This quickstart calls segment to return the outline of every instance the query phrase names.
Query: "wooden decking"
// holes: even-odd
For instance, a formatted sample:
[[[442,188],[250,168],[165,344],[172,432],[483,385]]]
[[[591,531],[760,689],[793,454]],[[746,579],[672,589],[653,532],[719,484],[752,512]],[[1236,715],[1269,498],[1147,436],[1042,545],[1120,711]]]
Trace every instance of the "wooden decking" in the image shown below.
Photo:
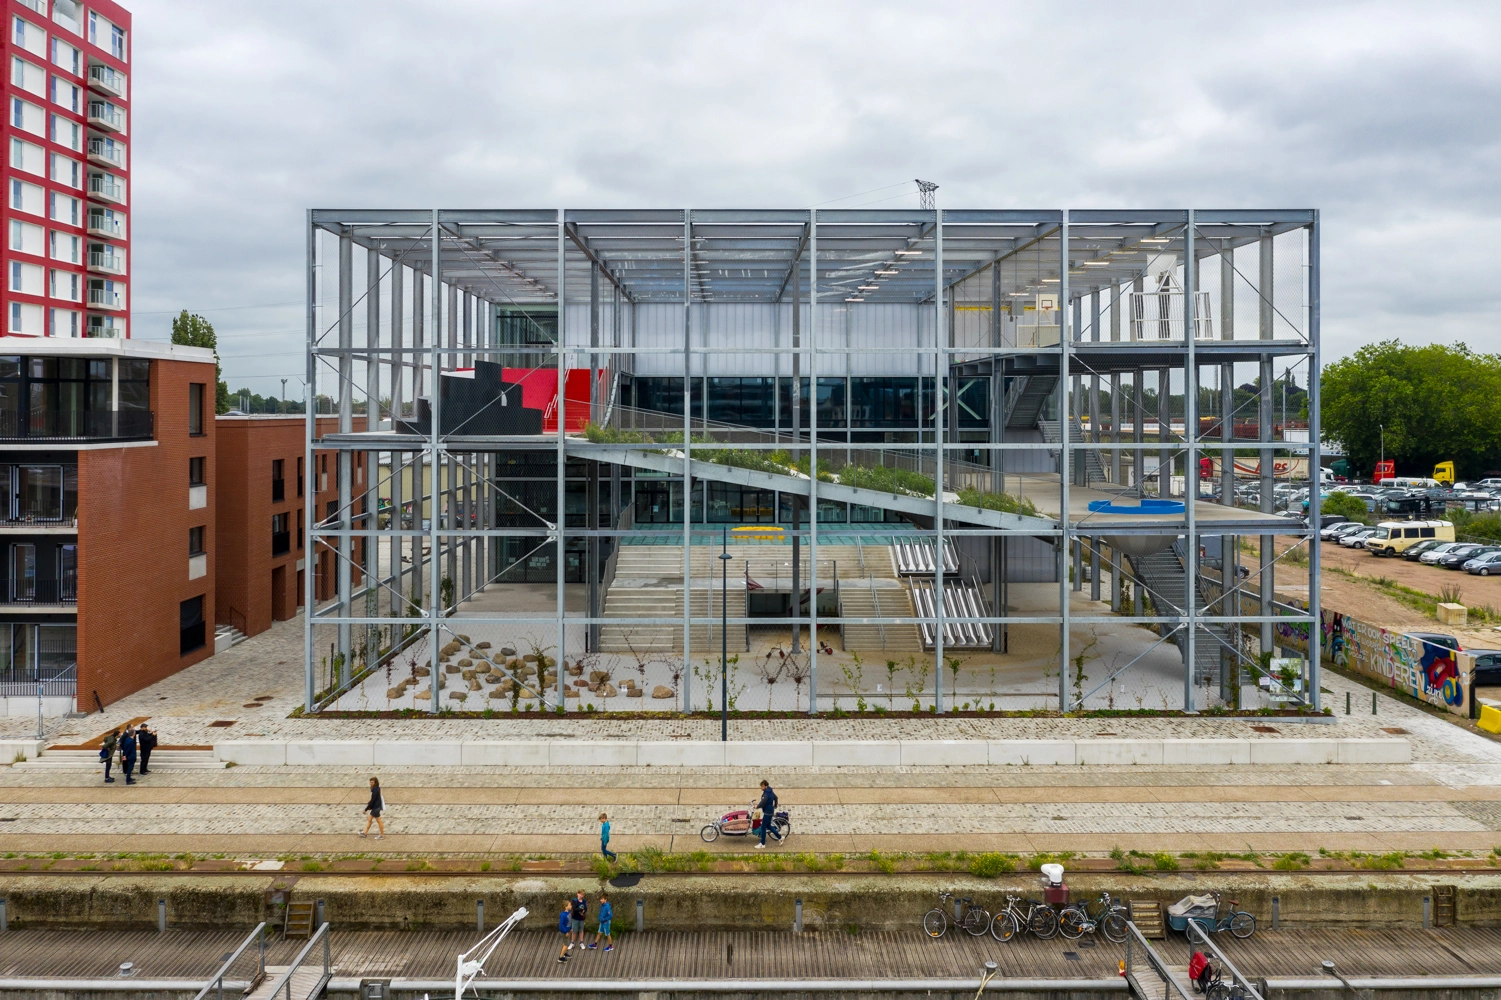
[[[484,978],[692,980],[723,979],[973,979],[986,959],[996,961],[1005,978],[1114,979],[1125,948],[1105,941],[1021,938],[1008,944],[965,936],[929,940],[915,927],[909,932],[702,932],[652,932],[622,935],[614,952],[575,950],[567,964],[556,963],[561,935],[541,930],[520,931],[509,937],[487,966]],[[1501,930],[1459,928],[1439,930],[1262,930],[1245,942],[1223,935],[1216,942],[1246,975],[1256,977],[1315,976],[1323,959],[1334,959],[1345,974],[1356,977],[1501,974]],[[151,932],[12,930],[0,936],[0,977],[114,978],[121,962],[131,961],[141,979],[206,979],[245,936],[240,930]],[[477,940],[471,931],[332,931],[334,976],[439,979],[453,976],[455,956]],[[1186,966],[1191,950],[1179,934],[1153,944],[1169,964]],[[286,966],[303,942],[270,941],[266,964]],[[234,978],[248,978],[256,957],[243,958]]]

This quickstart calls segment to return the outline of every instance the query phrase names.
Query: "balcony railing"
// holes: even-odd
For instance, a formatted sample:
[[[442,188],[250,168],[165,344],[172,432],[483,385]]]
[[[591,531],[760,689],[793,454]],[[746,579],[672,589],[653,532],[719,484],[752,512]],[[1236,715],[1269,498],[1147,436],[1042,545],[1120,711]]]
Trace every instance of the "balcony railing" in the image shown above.
[[[123,204],[125,200],[125,186],[108,175],[94,174],[89,177],[89,193],[92,198]]]
[[[117,97],[125,97],[126,79],[124,74],[113,68],[99,63],[90,66],[89,75],[89,83],[94,89],[101,90]]]
[[[123,255],[105,252],[91,251],[89,255],[89,269],[96,271],[101,271],[122,276],[125,272],[125,261]]]
[[[0,442],[37,441],[140,440],[153,438],[154,416],[152,411],[125,410],[105,411],[30,410],[26,413],[0,409]]]
[[[279,556],[284,555],[290,552],[291,544],[291,536],[290,531],[272,532],[272,556]]]
[[[101,308],[119,310],[124,309],[122,293],[118,290],[101,288],[89,288],[88,299],[89,305]]]
[[[96,137],[89,140],[88,149],[88,156],[92,161],[122,169],[126,167],[123,147],[112,141]]]
[[[77,603],[77,583],[76,574],[70,574],[59,580],[45,580],[32,578],[10,579],[6,588],[0,588],[0,598],[8,605],[65,605]]]
[[[115,317],[105,316],[89,316],[85,336],[91,338],[118,338],[124,336],[124,326],[115,320]]]
[[[49,697],[74,697],[76,693],[76,662],[59,663],[55,662],[42,664],[40,668],[40,690],[38,690],[38,672],[26,666],[12,666],[8,668],[0,668],[0,697],[22,698]]]
[[[125,227],[122,219],[116,216],[107,216],[101,211],[91,211],[88,216],[88,232],[92,235],[111,237],[121,239],[125,239]]]
[[[88,120],[89,124],[115,132],[122,132],[125,128],[125,113],[108,102],[92,101],[88,105]]]

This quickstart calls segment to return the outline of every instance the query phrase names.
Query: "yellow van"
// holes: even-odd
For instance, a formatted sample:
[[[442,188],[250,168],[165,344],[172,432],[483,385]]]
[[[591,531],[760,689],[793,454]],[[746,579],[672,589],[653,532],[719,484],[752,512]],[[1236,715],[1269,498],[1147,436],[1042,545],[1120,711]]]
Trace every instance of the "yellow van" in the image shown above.
[[[1365,547],[1377,556],[1396,556],[1422,540],[1455,541],[1454,524],[1446,520],[1429,521],[1399,521],[1383,522],[1378,525],[1374,534],[1365,539]]]

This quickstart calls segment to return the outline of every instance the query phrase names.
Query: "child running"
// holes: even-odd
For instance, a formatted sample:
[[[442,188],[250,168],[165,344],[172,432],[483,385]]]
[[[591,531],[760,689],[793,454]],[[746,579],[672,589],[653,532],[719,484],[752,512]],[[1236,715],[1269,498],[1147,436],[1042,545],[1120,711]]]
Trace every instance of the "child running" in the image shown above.
[[[609,952],[614,950],[613,938],[611,933],[612,907],[608,900],[607,894],[601,893],[599,897],[598,923],[596,940],[588,946],[591,950],[597,948],[601,940],[606,941],[605,952]]]
[[[571,937],[572,931],[572,923],[571,919],[572,901],[565,899],[559,917],[558,929],[563,936],[563,946],[557,959],[558,963],[565,963],[569,957],[567,953],[572,947]]]

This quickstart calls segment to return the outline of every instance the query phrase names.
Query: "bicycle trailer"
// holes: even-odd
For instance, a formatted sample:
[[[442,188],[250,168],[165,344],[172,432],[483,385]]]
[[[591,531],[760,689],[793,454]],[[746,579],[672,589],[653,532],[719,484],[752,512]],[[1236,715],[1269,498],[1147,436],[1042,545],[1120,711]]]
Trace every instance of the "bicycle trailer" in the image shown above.
[[[1216,921],[1218,905],[1214,897],[1207,895],[1189,895],[1167,908],[1167,924],[1173,931],[1186,932],[1189,920],[1194,919],[1205,923],[1212,929]]]

